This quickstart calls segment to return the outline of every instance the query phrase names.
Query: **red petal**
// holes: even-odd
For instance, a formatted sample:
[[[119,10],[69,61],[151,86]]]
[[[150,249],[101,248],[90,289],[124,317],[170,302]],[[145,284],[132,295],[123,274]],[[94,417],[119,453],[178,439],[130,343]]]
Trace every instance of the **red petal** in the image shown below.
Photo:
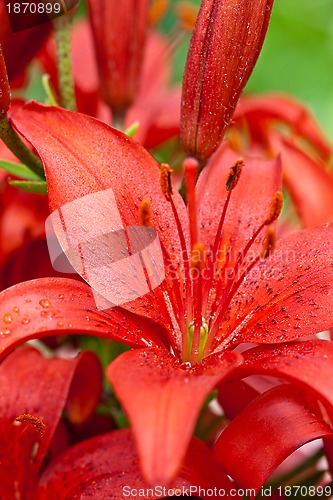
[[[333,304],[330,298],[333,282],[333,263],[332,259],[333,245],[333,224],[305,230],[280,240],[276,249],[270,257],[259,264],[243,283],[231,304],[230,317],[226,318],[220,327],[226,337],[230,334],[235,342],[271,343],[292,340],[322,331],[329,328],[333,325]],[[242,297],[247,297],[245,303]],[[237,301],[241,301],[241,307]]]
[[[73,498],[77,496],[90,496],[94,498],[122,498],[127,495],[130,490],[136,490],[136,494],[147,492],[148,487],[141,477],[135,445],[129,429],[117,431],[97,437],[81,443],[68,450],[50,465],[41,478],[35,496],[36,500],[48,500],[58,498]],[[212,459],[211,453],[205,445],[196,439],[192,439],[186,456],[184,465],[178,477],[171,486],[166,487],[163,495],[163,487],[158,487],[155,493],[140,495],[145,498],[161,498],[172,494],[172,488],[189,490],[190,486],[205,489],[214,488],[223,489],[228,493],[232,485],[224,473],[216,467]],[[192,495],[196,493],[193,488]],[[233,498],[241,498],[237,496]]]
[[[230,239],[232,243],[232,255],[230,259],[230,265],[237,259],[239,251],[243,251],[246,244],[250,239],[255,230],[264,222],[268,215],[272,199],[274,193],[281,190],[282,181],[280,160],[266,161],[256,159],[244,158],[245,164],[239,181],[232,193],[223,228],[223,233],[221,249],[226,245],[225,252],[230,246]],[[209,249],[215,239],[221,213],[227,196],[226,185],[226,177],[235,161],[239,159],[240,155],[229,148],[227,143],[224,143],[210,160],[200,175],[197,186],[197,198],[199,207],[198,220],[200,231],[200,239],[205,245]],[[264,233],[251,248],[255,253],[261,251]],[[255,256],[252,252],[251,256]]]
[[[217,461],[227,473],[243,488],[254,488],[258,493],[259,489],[282,461],[294,451],[307,442],[326,436],[332,436],[332,430],[310,404],[305,395],[299,389],[289,385],[282,385],[268,391],[256,399],[237,417],[230,424],[222,433],[214,448],[214,455]]]
[[[302,223],[306,227],[318,225],[333,220],[333,178],[330,172],[326,169],[324,161],[316,160],[309,155],[305,153],[291,141],[276,134],[270,132],[270,141],[273,146],[275,151],[281,151],[281,157],[283,162],[284,182],[290,194]]]
[[[94,409],[101,387],[101,368],[94,354],[90,352],[84,353],[74,359],[67,360],[52,358],[43,358],[36,350],[25,348],[17,351],[7,358],[0,366],[0,404],[1,408],[0,425],[1,438],[0,445],[0,497],[5,498],[32,498],[32,489],[49,446],[54,432],[65,405],[73,378],[77,369],[81,371],[89,368],[92,379],[96,382],[90,386],[85,411],[86,416]],[[42,437],[32,424],[14,422],[17,417],[24,414],[29,414],[42,420],[46,427],[45,433]]]
[[[98,311],[90,289],[87,285],[74,280],[58,278],[45,278],[19,284],[6,290],[1,293],[0,314],[0,356],[4,357],[8,351],[32,338],[39,338],[55,334],[76,334],[80,333],[94,335],[124,342],[134,346],[151,345],[158,346],[162,345],[155,335],[156,327],[147,321],[119,308],[102,311]]]
[[[249,375],[256,374],[262,374],[276,376],[296,383],[323,402],[332,419],[333,419],[333,376],[331,375],[333,364],[333,345],[332,341],[312,340],[302,342],[279,344],[272,346],[266,346],[258,347],[242,353],[245,359],[244,363],[237,371],[242,378]]]
[[[327,139],[307,108],[302,104],[287,96],[282,95],[266,94],[268,95],[249,96],[243,97],[237,107],[233,118],[237,121],[243,121],[245,117],[250,129],[262,128],[262,122],[266,120],[283,122],[289,126],[293,127],[296,132],[302,139],[306,139],[314,145],[325,160],[329,159],[332,153],[332,149]]]
[[[69,112],[63,109],[48,107],[32,102],[17,111],[13,120],[17,128],[35,147],[44,163],[48,182],[50,207],[51,211],[61,209],[65,204],[95,193],[100,193],[111,189],[116,201],[116,208],[111,193],[107,203],[96,204],[96,210],[84,215],[87,224],[82,229],[82,216],[71,210],[69,223],[73,227],[89,236],[94,231],[105,234],[103,223],[108,225],[108,232],[120,229],[112,226],[121,219],[122,229],[141,225],[138,212],[138,207],[143,198],[150,200],[153,214],[152,223],[165,247],[169,249],[177,270],[181,252],[178,234],[171,207],[163,195],[160,186],[160,172],[157,163],[145,149],[125,135],[103,123],[84,115]],[[132,309],[167,325],[171,320],[161,318],[162,308],[155,308],[151,296],[147,294],[145,298],[135,302]],[[188,221],[186,208],[179,194],[175,193],[174,200],[186,234]],[[109,268],[99,283],[107,283],[110,290],[116,294],[119,289],[119,278],[111,279],[111,272]],[[128,276],[135,276],[130,259],[123,259],[128,265]],[[79,236],[67,230],[65,235],[71,239]],[[96,260],[104,257],[99,255]],[[137,282],[131,287],[136,288]]]
[[[108,367],[107,372],[108,377],[129,416],[137,443],[141,466],[145,477],[150,484],[168,484],[176,475],[189,443],[197,417],[204,399],[219,381],[240,362],[241,356],[234,352],[226,352],[217,356],[212,356],[192,367],[182,364],[166,350],[158,350],[153,349],[128,352],[121,355]]]

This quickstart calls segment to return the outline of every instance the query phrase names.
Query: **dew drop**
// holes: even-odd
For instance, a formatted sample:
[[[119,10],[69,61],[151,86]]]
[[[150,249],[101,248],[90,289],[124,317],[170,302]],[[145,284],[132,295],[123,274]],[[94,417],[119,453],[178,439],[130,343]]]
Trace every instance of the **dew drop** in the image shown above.
[[[57,325],[59,327],[63,327],[64,325],[64,323],[62,322],[58,322]]]
[[[12,316],[10,314],[6,314],[3,316],[3,320],[6,324],[10,324],[12,321]]]
[[[64,299],[64,294],[60,294],[59,297],[59,299],[62,299],[60,300]]]
[[[41,311],[41,313],[40,313],[43,318],[54,319],[52,318],[60,312],[57,310],[44,310],[46,311]]]
[[[26,318],[22,320],[22,324],[25,325],[29,324],[30,323],[30,319],[28,318]]]
[[[39,303],[43,308],[47,308],[51,306],[51,304],[47,299],[43,299],[39,301]]]
[[[12,334],[12,331],[10,329],[7,329],[0,331],[0,336],[2,337],[6,337]]]
[[[13,310],[13,312],[18,313],[19,313],[19,308],[18,307],[14,307]]]

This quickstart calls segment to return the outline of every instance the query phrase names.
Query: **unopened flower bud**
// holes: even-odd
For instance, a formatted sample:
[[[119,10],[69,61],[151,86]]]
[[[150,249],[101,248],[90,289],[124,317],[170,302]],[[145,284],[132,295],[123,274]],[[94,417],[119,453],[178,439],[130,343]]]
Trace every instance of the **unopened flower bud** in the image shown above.
[[[116,115],[125,112],[135,99],[140,79],[147,30],[149,23],[149,0],[88,0],[90,15],[100,79],[102,97]]]
[[[255,65],[265,37],[272,7],[273,0],[202,0],[201,6],[193,34],[187,59],[183,81],[181,123],[181,140],[186,153],[203,160],[208,158],[217,148],[222,140],[225,130],[229,123],[241,93]]]

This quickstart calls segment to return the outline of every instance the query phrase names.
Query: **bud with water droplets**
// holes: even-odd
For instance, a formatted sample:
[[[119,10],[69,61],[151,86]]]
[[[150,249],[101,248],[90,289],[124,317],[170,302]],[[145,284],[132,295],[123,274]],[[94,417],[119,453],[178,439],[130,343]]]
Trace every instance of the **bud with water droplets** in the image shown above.
[[[6,115],[10,105],[10,89],[7,72],[5,63],[4,58],[2,53],[1,44],[0,47],[0,119],[2,115]]]
[[[184,149],[190,155],[203,160],[209,158],[219,145],[222,140],[225,130],[229,123],[241,93],[253,69],[262,46],[267,29],[273,2],[275,0],[202,0],[201,6],[192,38],[186,64],[183,82],[182,97],[181,128],[181,138]]]
[[[123,115],[128,107],[133,103],[137,92],[141,73],[143,54],[149,20],[149,0],[89,0],[88,2],[99,72],[102,97],[116,115]]]

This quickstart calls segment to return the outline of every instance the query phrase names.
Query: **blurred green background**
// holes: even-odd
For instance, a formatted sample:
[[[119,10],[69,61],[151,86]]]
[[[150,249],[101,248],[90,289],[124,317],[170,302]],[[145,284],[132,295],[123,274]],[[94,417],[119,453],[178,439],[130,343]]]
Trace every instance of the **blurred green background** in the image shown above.
[[[256,67],[247,85],[248,91],[257,92],[282,91],[293,95],[301,99],[313,112],[329,137],[333,140],[333,0],[275,0],[270,24],[262,52]],[[190,36],[188,35],[177,55],[174,71],[174,80],[181,81]],[[167,14],[160,24],[162,29],[168,32],[174,27],[176,19],[174,6],[179,0],[170,0],[170,4]],[[84,15],[86,2],[82,0],[79,14]],[[200,0],[187,0],[200,6]],[[36,98],[36,87],[32,85],[33,93]]]
[[[302,99],[314,113],[332,140],[333,138],[333,0],[275,0],[269,28],[261,56],[246,89],[257,92],[280,91],[287,92]],[[171,9],[163,25],[167,29],[174,21],[173,6],[178,0],[171,0]],[[179,57],[176,73],[177,78],[182,74],[182,67],[185,49]],[[200,0],[192,0],[193,3],[200,4]]]

